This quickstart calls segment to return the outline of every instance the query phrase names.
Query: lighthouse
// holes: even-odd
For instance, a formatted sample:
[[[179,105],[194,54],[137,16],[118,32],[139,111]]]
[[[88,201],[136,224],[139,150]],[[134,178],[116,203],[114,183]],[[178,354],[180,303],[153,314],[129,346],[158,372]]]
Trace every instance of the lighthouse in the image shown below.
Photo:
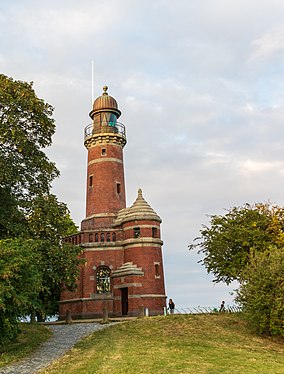
[[[62,292],[59,305],[59,313],[61,320],[69,310],[74,319],[101,317],[103,309],[107,309],[110,316],[134,316],[141,315],[141,311],[147,310],[150,315],[163,314],[166,301],[162,253],[162,244],[160,226],[162,220],[144,198],[140,187],[135,201],[130,207],[126,207],[123,149],[126,144],[126,128],[119,120],[121,114],[116,100],[108,94],[108,87],[104,86],[102,95],[95,99],[90,115],[92,123],[84,128],[84,144],[88,152],[87,165],[86,194],[86,217],[81,221],[81,232],[63,239],[67,242],[83,247],[82,258],[86,261],[81,267],[76,291],[72,292],[66,290]]]

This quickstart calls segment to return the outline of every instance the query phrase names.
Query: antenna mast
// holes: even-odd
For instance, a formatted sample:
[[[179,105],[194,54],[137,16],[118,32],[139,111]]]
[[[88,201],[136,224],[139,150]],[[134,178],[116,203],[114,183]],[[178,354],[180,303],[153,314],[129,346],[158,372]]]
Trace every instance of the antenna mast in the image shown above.
[[[93,106],[94,98],[94,62],[92,59],[92,104]]]

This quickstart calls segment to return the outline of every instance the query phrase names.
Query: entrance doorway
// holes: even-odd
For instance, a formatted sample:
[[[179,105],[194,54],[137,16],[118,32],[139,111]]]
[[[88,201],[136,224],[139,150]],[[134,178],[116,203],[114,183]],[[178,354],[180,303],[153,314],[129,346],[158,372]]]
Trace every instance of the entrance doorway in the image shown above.
[[[127,315],[128,313],[128,289],[127,287],[125,288],[121,288],[121,305],[122,315]]]

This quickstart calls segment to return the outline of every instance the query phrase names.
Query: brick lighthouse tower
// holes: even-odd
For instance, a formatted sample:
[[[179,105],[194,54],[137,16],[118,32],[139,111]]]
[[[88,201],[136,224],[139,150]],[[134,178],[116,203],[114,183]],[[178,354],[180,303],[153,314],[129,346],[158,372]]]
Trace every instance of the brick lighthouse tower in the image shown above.
[[[65,241],[84,247],[82,256],[85,260],[85,265],[81,267],[77,290],[75,292],[65,291],[61,295],[59,315],[63,319],[68,309],[74,318],[89,318],[101,316],[103,308],[107,308],[110,316],[135,316],[140,314],[141,309],[148,308],[150,315],[162,314],[166,303],[162,255],[160,232],[161,219],[145,200],[140,189],[136,200],[131,207],[126,208],[123,156],[123,148],[126,143],[125,126],[117,121],[121,114],[116,100],[107,93],[108,87],[104,86],[104,93],[94,101],[93,109],[90,113],[92,123],[85,128],[84,144],[88,151],[86,205],[86,216],[81,225],[81,231],[77,234],[64,239]]]

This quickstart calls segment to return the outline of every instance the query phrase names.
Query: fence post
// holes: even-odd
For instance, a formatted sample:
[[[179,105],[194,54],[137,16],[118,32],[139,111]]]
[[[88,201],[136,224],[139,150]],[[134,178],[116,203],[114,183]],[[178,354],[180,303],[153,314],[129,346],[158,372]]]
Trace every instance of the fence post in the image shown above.
[[[66,313],[66,323],[68,324],[72,323],[71,310],[67,310]]]
[[[108,323],[109,322],[108,317],[108,310],[105,306],[103,309],[103,321],[101,322],[106,323]]]
[[[140,317],[144,317],[145,315],[145,313],[144,306],[140,306],[139,309],[139,313]]]

